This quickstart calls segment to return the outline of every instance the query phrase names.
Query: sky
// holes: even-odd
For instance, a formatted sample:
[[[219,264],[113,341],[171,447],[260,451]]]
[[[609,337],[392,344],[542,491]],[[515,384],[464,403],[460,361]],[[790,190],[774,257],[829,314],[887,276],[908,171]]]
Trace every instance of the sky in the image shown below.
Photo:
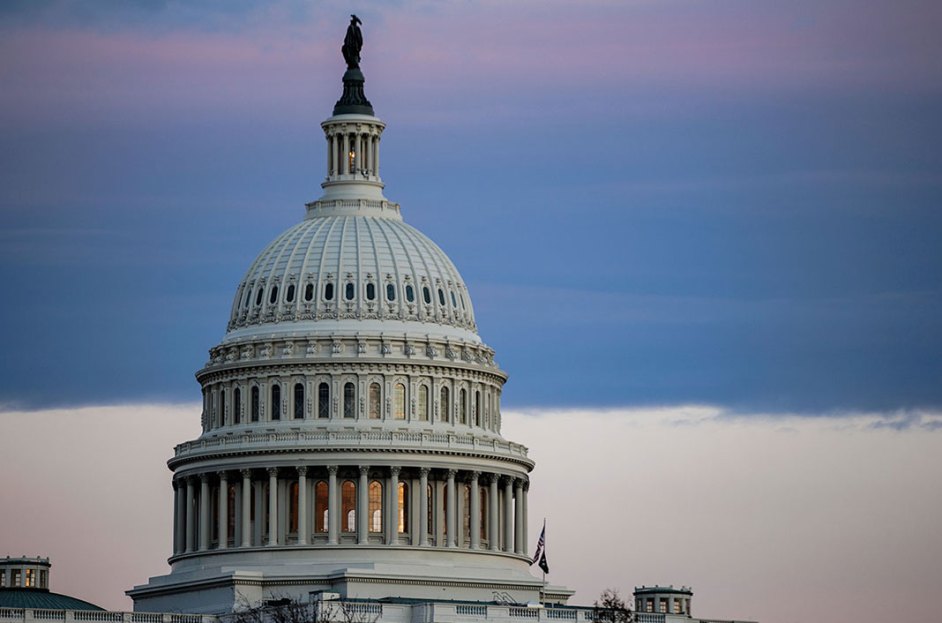
[[[502,403],[548,479],[573,460],[590,461],[596,439],[586,439],[575,459],[542,435],[585,419],[635,449],[634,428],[651,418],[665,452],[641,459],[612,455],[628,505],[648,482],[694,483],[720,498],[759,495],[730,474],[748,472],[773,481],[761,493],[818,509],[829,492],[850,490],[869,520],[847,536],[821,529],[856,522],[833,503],[809,518],[781,517],[775,497],[764,497],[763,513],[735,528],[760,542],[759,525],[786,536],[793,521],[832,537],[802,559],[804,540],[783,538],[780,549],[741,548],[725,533],[685,544],[696,557],[726,552],[751,573],[716,576],[669,550],[645,560],[689,562],[688,567],[624,567],[623,593],[635,582],[693,583],[704,613],[787,622],[785,603],[826,607],[827,595],[813,592],[810,578],[875,607],[878,582],[889,582],[893,602],[924,608],[909,590],[942,574],[912,541],[938,542],[923,519],[941,520],[938,494],[942,359],[942,6],[936,0],[721,0],[338,2],[4,0],[0,5],[0,278],[5,287],[0,308],[0,444],[20,433],[24,451],[41,450],[59,421],[107,421],[111,443],[132,434],[154,491],[169,491],[162,464],[174,443],[195,435],[196,371],[223,334],[235,288],[257,252],[304,216],[304,204],[318,197],[326,163],[321,122],[340,95],[341,39],[351,9],[363,19],[366,92],[386,126],[382,150],[386,195],[454,260],[470,290],[481,335],[510,375]],[[162,572],[167,544],[157,542],[127,566],[150,576]],[[586,602],[606,584],[591,569],[566,579]],[[63,443],[55,460],[95,465],[102,457]],[[659,419],[664,410],[713,414],[679,427]],[[94,447],[102,428],[75,425],[76,438]],[[685,516],[724,522],[680,496]],[[0,553],[49,534],[0,539]],[[50,476],[50,504],[63,496],[61,469]],[[166,435],[156,435],[149,413],[167,419]],[[747,598],[724,591],[766,583]],[[4,503],[20,490],[7,481],[0,488]],[[712,459],[727,452],[742,458],[738,466]],[[669,439],[679,430],[684,451],[672,452]],[[651,512],[675,513],[668,497]],[[846,572],[871,562],[865,578]],[[20,465],[4,452],[0,465]]]

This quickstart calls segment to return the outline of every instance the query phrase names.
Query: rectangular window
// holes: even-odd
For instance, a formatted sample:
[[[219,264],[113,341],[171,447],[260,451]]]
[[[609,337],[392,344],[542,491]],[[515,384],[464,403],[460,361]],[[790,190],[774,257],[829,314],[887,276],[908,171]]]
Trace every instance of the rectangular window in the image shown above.
[[[12,569],[12,578],[11,587],[21,587],[21,569]]]

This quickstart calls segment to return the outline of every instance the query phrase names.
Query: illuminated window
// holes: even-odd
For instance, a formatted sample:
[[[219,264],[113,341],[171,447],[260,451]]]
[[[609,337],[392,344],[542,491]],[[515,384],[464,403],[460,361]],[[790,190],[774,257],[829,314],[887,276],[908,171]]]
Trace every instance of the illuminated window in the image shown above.
[[[11,587],[21,587],[21,569],[12,569],[12,578]]]
[[[344,384],[344,391],[343,414],[344,418],[355,418],[355,386],[351,381]]]
[[[381,386],[377,383],[371,383],[369,390],[369,419],[381,419]]]
[[[294,385],[294,419],[303,419],[304,417],[305,400],[304,393],[304,386],[301,382]]]
[[[682,604],[682,600],[678,599],[675,599],[673,603],[674,607],[674,614],[682,614],[683,612]]]
[[[449,391],[448,387],[441,387],[441,418],[442,422],[448,423],[450,420],[451,407]]]
[[[418,418],[422,421],[429,421],[428,402],[428,387],[424,385],[420,385],[418,389]]]
[[[259,421],[260,401],[259,393],[259,389],[257,386],[253,386],[251,390],[251,421],[255,422]]]
[[[383,488],[381,482],[374,480],[369,483],[369,489],[368,491],[369,501],[370,532],[379,533],[383,531],[383,509],[382,498]]]
[[[341,489],[341,495],[342,527],[345,532],[356,532],[356,482],[349,480],[343,482]]]
[[[666,598],[660,598],[659,601],[659,605],[658,612],[663,613],[667,613],[668,609],[668,599]]]
[[[398,511],[399,533],[409,533],[409,494],[408,484],[404,482],[400,482],[398,488]]]
[[[405,400],[405,386],[401,383],[396,383],[394,390],[394,415],[395,419],[402,420],[406,419]]]
[[[318,418],[329,418],[330,414],[330,389],[328,383],[320,383],[318,390]]]
[[[274,383],[271,388],[271,400],[270,405],[271,407],[270,420],[279,420],[281,413],[281,396],[280,385]]]
[[[315,532],[320,533],[326,533],[328,529],[329,505],[329,486],[327,482],[323,481],[318,481],[315,486],[315,500],[314,504],[315,524]]]
[[[26,569],[25,576],[25,582],[24,587],[35,587],[36,582],[35,571],[34,569]]]

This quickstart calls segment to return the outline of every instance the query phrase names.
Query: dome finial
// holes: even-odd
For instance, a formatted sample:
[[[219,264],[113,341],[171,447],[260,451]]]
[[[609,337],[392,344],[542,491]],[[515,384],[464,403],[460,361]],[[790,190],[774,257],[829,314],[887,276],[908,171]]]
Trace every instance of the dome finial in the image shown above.
[[[373,116],[374,112],[371,104],[366,97],[364,91],[364,77],[359,67],[360,57],[363,41],[362,33],[359,25],[363,23],[355,14],[351,14],[351,20],[348,26],[341,51],[347,66],[343,79],[344,90],[342,95],[335,105],[332,115],[349,114],[364,114]]]

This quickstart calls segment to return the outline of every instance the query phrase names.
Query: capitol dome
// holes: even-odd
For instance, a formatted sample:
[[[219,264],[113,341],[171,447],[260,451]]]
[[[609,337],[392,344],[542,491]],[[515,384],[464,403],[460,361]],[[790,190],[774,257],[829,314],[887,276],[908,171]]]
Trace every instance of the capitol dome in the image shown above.
[[[307,204],[303,218],[265,247],[238,283],[225,333],[196,377],[202,388],[201,435],[178,445],[167,464],[173,472],[174,523],[170,573],[128,591],[138,610],[225,613],[239,605],[287,596],[302,598],[319,591],[366,599],[454,599],[478,602],[566,601],[573,591],[546,586],[529,572],[527,500],[533,463],[525,446],[503,438],[500,399],[506,376],[477,332],[471,300],[465,283],[447,255],[427,237],[403,221],[399,205],[384,197],[380,168],[380,138],[385,127],[364,95],[361,70],[347,65],[343,95],[322,127],[328,148],[322,196]]]

